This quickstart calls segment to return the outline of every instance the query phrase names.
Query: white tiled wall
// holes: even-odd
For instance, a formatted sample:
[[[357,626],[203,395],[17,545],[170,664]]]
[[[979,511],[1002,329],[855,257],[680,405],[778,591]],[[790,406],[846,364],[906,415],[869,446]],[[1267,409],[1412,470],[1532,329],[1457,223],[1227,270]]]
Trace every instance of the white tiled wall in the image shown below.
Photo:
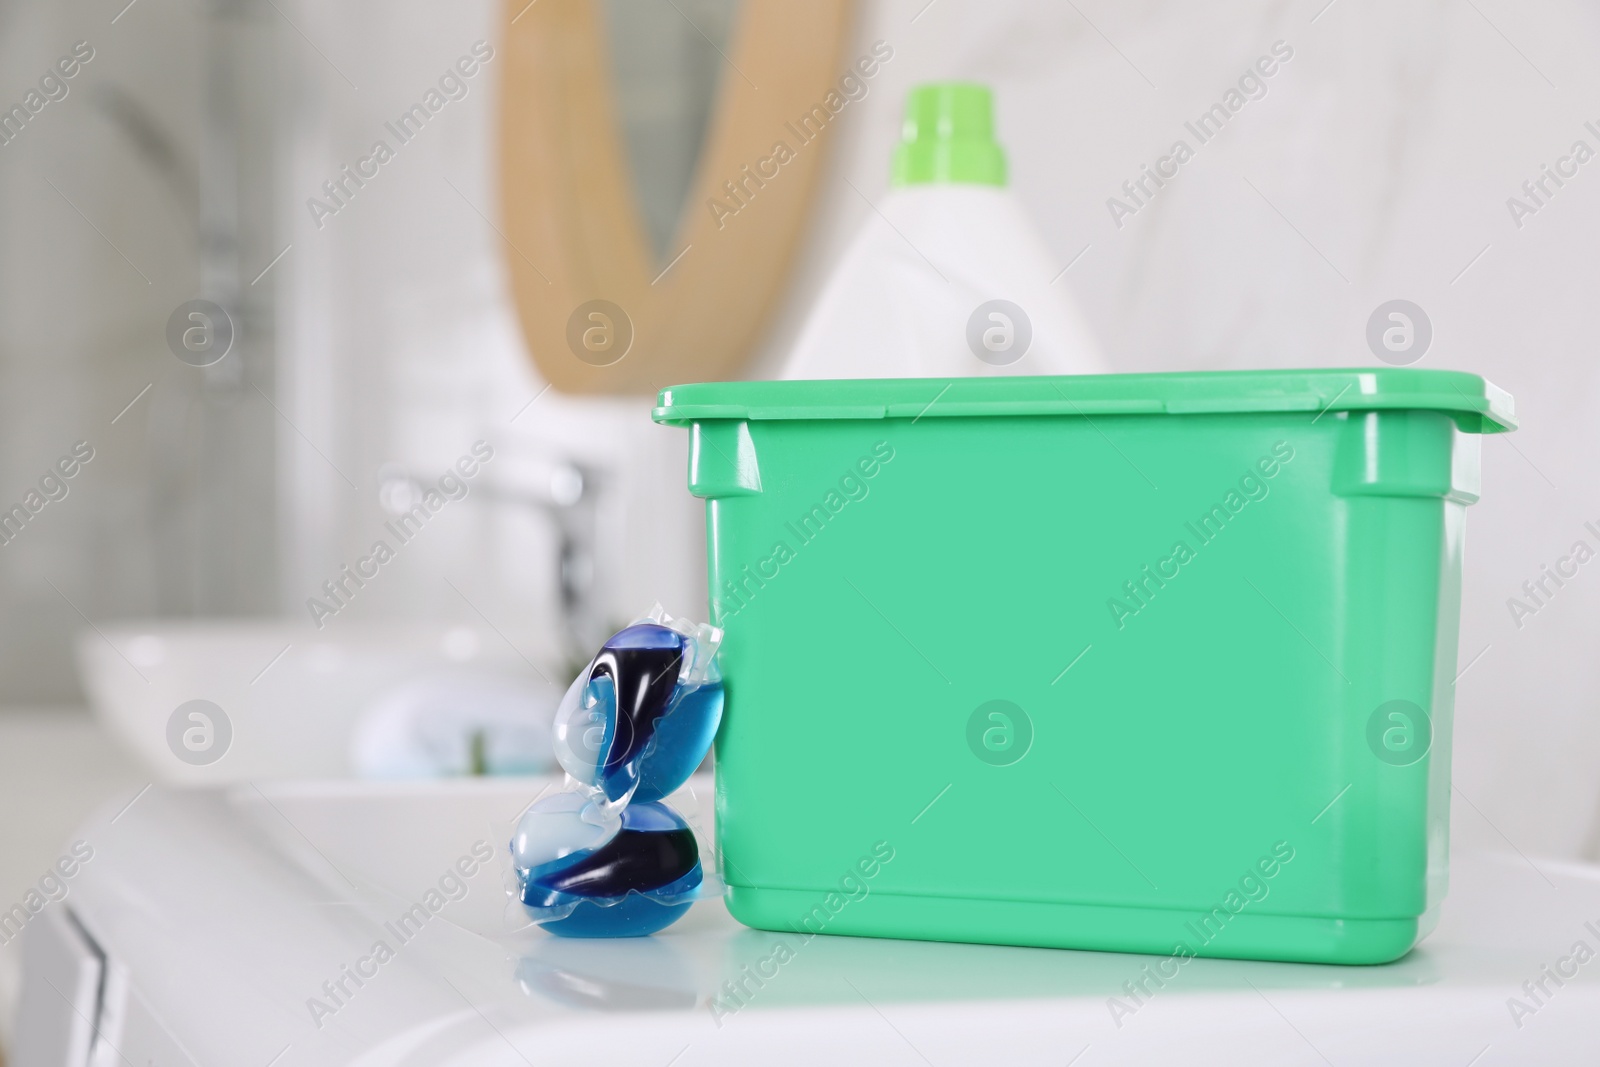
[[[507,245],[498,232],[498,177],[492,160],[499,56],[470,81],[469,95],[448,105],[337,213],[317,225],[305,203],[340,166],[364,153],[391,120],[414,102],[475,42],[496,40],[498,8],[477,1],[463,6],[410,5],[404,18],[380,4],[300,5],[293,16],[308,38],[326,43],[327,61],[308,48],[295,54],[305,118],[294,140],[286,176],[287,242],[282,400],[305,437],[285,436],[280,446],[287,514],[282,606],[304,615],[304,602],[328,576],[382,533],[372,476],[383,463],[401,463],[422,477],[435,477],[480,438],[491,443],[497,455],[478,478],[514,489],[551,457],[574,458],[600,469],[603,478],[602,557],[609,565],[611,614],[636,616],[658,598],[678,613],[705,613],[700,507],[684,490],[686,445],[682,432],[655,427],[647,417],[652,398],[621,400],[570,399],[544,389],[527,358],[507,289]],[[351,615],[487,616],[498,626],[555,626],[551,531],[538,515],[469,499],[447,510],[353,605]]]

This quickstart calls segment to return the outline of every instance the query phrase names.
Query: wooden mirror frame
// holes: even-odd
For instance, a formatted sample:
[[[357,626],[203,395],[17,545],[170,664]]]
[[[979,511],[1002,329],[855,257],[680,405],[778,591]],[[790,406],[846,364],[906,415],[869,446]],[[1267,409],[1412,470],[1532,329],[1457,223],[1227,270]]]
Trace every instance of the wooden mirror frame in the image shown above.
[[[500,107],[501,202],[514,298],[530,352],[541,376],[563,393],[644,395],[670,384],[735,377],[755,346],[788,274],[823,161],[829,126],[802,142],[800,120],[837,91],[852,0],[741,0],[701,154],[667,263],[657,263],[635,198],[608,68],[611,61],[597,0],[507,0]],[[608,301],[596,314],[589,302]],[[790,151],[780,162],[779,143]]]

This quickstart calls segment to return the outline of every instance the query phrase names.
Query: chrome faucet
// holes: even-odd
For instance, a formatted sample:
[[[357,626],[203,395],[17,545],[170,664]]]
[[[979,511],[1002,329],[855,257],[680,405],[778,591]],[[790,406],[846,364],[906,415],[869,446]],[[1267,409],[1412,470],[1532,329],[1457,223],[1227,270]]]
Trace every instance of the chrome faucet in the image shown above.
[[[597,563],[598,493],[603,481],[594,468],[564,457],[547,463],[523,486],[512,487],[490,481],[475,481],[467,499],[532,509],[547,517],[557,533],[556,583],[561,605],[566,657],[569,662],[584,663],[610,633]],[[400,463],[387,463],[378,472],[378,502],[386,514],[404,516],[435,483],[416,476]]]

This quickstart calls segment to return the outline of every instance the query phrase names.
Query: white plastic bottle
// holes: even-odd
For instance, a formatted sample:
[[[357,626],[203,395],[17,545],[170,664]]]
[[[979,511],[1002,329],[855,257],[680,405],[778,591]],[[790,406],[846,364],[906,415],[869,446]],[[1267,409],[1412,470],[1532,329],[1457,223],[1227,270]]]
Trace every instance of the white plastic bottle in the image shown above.
[[[977,84],[942,83],[915,87],[908,97],[903,137],[894,157],[892,187],[825,285],[780,376],[789,379],[817,379],[1104,373],[1107,368],[1086,324],[1058,279],[1063,265],[1051,257],[1008,188],[1005,155],[993,138],[990,90]]]

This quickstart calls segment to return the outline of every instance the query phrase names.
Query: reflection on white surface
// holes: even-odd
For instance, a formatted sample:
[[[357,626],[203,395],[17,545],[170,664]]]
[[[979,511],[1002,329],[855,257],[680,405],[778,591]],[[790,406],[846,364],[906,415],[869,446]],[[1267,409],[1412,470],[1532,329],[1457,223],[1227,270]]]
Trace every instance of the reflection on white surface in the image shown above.
[[[578,1011],[622,1013],[666,1011],[691,1011],[698,1006],[699,998],[690,960],[668,939],[657,937],[604,940],[584,940],[550,937],[530,943],[516,962],[515,976],[524,993]]]

